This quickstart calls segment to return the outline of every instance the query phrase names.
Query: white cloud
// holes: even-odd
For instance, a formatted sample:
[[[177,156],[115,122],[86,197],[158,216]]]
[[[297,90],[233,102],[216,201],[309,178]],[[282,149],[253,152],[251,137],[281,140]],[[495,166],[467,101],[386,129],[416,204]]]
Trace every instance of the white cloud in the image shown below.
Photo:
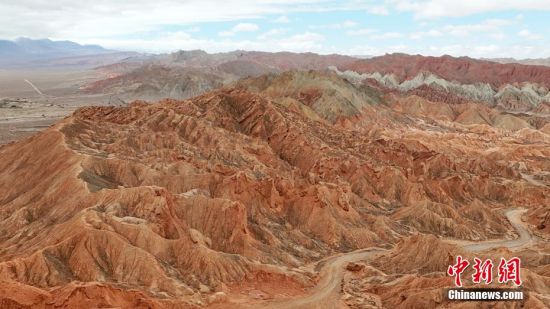
[[[63,0],[19,0],[17,1],[0,1],[0,38],[12,39],[22,36],[34,38],[46,37],[78,41],[96,38],[107,39],[123,36],[134,36],[163,30],[166,25],[190,26],[205,22],[243,21],[263,18],[267,16],[278,16],[298,12],[321,12],[358,9],[365,10],[368,4],[350,0],[337,1],[329,0],[225,0],[221,5],[219,0],[158,0],[154,1],[146,0],[121,1],[103,0],[85,1]]]
[[[529,40],[538,40],[543,39],[543,36],[536,34],[531,33],[529,30],[525,29],[524,29],[518,32],[518,34],[519,36]]]
[[[109,48],[154,52],[167,52],[179,49],[204,49],[211,52],[244,49],[272,51],[277,50],[350,53],[355,54],[378,54],[395,51],[412,53],[433,54],[445,53],[489,57],[500,56],[527,57],[548,57],[550,50],[545,29],[540,27],[538,20],[531,23],[532,11],[550,11],[550,0],[455,1],[447,0],[274,0],[225,0],[221,5],[219,0],[137,0],[129,1],[95,0],[91,2],[68,0],[19,0],[15,1],[0,1],[0,38],[11,39],[22,36],[37,38],[67,39],[82,43],[91,43],[104,45]],[[327,13],[327,26],[309,27],[307,33],[299,27],[286,29],[272,28],[281,26],[290,21],[297,22],[296,13],[319,13],[321,12],[342,12],[333,15]],[[365,18],[375,18],[366,13],[382,15],[404,12],[411,13],[416,18],[411,20],[407,14],[402,14],[398,32],[393,32],[394,18],[377,17],[381,22],[376,26],[347,14],[354,11],[361,12]],[[494,12],[508,9],[509,19],[491,19],[480,22],[474,22],[447,18]],[[228,29],[213,37],[205,29],[215,22],[256,25]],[[464,46],[444,45],[450,37]],[[238,36],[234,30],[253,31],[247,36]],[[348,41],[338,40],[341,34],[352,36]],[[397,40],[402,37],[407,45],[391,45],[402,42]],[[341,31],[327,31],[326,35],[323,29],[337,29]],[[349,49],[358,44],[354,52]],[[184,29],[177,32],[168,29]],[[333,21],[336,16],[343,19]],[[474,21],[483,15],[476,15]]]
[[[350,55],[369,56],[376,56],[386,53],[379,47],[378,47],[370,45],[356,45],[348,49]]]
[[[501,0],[497,1],[483,0],[472,1],[464,0],[460,1],[452,0],[386,0],[386,3],[398,10],[412,12],[416,18],[457,17],[489,12],[512,10],[542,10],[546,11],[550,10],[550,1],[546,0],[525,0],[521,1],[513,0]]]
[[[255,24],[251,23],[239,23],[229,30],[220,32],[219,35],[222,36],[226,37],[233,36],[238,33],[243,32],[254,32],[259,30],[259,26]]]
[[[461,56],[468,55],[471,57],[486,57],[489,55],[493,55],[500,50],[499,46],[493,44],[483,45],[475,45],[473,46],[469,45],[455,44],[456,45],[435,46],[431,46],[429,49],[437,54],[445,54],[455,56]]]
[[[389,10],[384,6],[374,6],[367,8],[367,12],[368,12],[375,15],[389,15]]]
[[[227,30],[229,31],[224,31],[217,33],[221,36],[226,37],[234,36],[235,34],[234,32]]]
[[[273,22],[278,23],[289,23],[290,21],[290,20],[287,16],[283,15],[273,20]]]
[[[447,25],[439,29],[433,29],[426,31],[422,31],[414,32],[409,35],[409,38],[415,40],[419,40],[427,38],[440,37],[444,35],[447,35],[466,38],[482,34],[486,35],[490,38],[497,40],[503,40],[506,36],[502,31],[505,27],[517,24],[517,21],[513,20],[497,19],[488,19],[476,24],[469,24]]]
[[[342,23],[337,25],[340,29],[347,28],[353,28],[359,25],[358,24],[358,23],[354,21],[348,20],[347,20]]]
[[[526,37],[531,35],[531,33],[527,30],[521,30],[518,34],[521,36]]]
[[[240,23],[233,27],[232,31],[237,32],[253,32],[259,30],[259,29],[258,25],[250,23]]]
[[[321,34],[310,32],[299,33],[288,37],[277,38],[276,36],[267,36],[263,39],[249,40],[236,40],[230,37],[219,39],[208,39],[196,38],[188,33],[182,32],[177,32],[173,33],[165,33],[150,39],[102,39],[86,40],[81,43],[95,43],[115,49],[129,49],[139,51],[144,51],[157,53],[170,52],[177,50],[203,49],[209,52],[226,52],[236,50],[279,51],[328,53],[330,52],[322,46],[326,38]]]
[[[375,40],[385,40],[402,38],[403,34],[399,32],[381,32],[380,34],[379,30],[375,29],[365,28],[360,28],[362,29],[348,30],[346,33],[347,35],[352,36],[366,36],[370,39]]]
[[[378,34],[374,34],[368,37],[372,38],[370,39],[379,40],[385,40],[402,38],[403,36],[401,33],[397,32],[383,32],[385,33]]]
[[[495,32],[490,34],[489,33],[489,37],[495,40],[503,40],[507,38],[506,34],[505,34],[502,32]]]
[[[464,37],[469,35],[481,33],[494,32],[499,31],[502,27],[510,25],[514,22],[510,20],[500,19],[487,19],[480,23],[476,24],[449,25],[448,25],[443,28],[444,32],[454,36],[460,36]]]
[[[521,14],[516,15],[515,19],[520,22],[522,22],[524,19],[524,15],[520,13]]]
[[[261,34],[256,38],[259,40],[266,40],[277,36],[283,34],[287,32],[287,29],[279,28],[275,28]]]
[[[432,30],[424,31],[414,32],[410,34],[410,38],[414,40],[418,40],[422,39],[426,37],[438,37],[442,36],[442,35],[441,31],[433,29]]]
[[[398,32],[381,32],[380,34],[379,30],[375,29],[366,28],[363,28],[359,29],[349,30],[345,33],[350,36],[365,36],[372,40],[385,40],[396,39],[404,37],[402,33]]]
[[[289,50],[308,51],[321,50],[322,46],[321,43],[326,39],[323,35],[316,33],[308,32],[304,32],[306,33],[294,35],[289,38],[278,41],[277,44],[281,46],[283,50]]]

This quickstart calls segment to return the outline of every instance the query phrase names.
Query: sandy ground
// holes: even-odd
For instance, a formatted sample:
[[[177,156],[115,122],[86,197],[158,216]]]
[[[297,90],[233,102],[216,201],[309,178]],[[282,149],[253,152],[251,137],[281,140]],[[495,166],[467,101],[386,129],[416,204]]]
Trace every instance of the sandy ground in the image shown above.
[[[26,137],[45,128],[68,115],[81,106],[90,105],[103,105],[108,103],[108,97],[99,95],[84,95],[78,90],[82,85],[102,77],[95,70],[0,70],[0,145]],[[38,91],[31,86],[37,87]]]

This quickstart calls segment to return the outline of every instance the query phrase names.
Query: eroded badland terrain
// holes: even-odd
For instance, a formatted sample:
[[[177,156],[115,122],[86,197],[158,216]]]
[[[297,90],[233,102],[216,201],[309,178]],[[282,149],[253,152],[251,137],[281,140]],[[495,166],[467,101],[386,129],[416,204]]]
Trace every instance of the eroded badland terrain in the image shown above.
[[[0,308],[263,308],[548,308],[550,299],[550,67],[497,63],[464,58],[391,55],[369,59],[308,54],[238,52],[212,55],[197,51],[146,58],[131,58],[84,73],[59,100],[25,102],[21,95],[10,96],[13,108],[1,106],[2,116],[13,122],[39,104],[39,119],[51,117],[42,131],[4,139],[0,151]],[[498,259],[516,256],[522,258],[522,277],[526,300],[514,302],[453,302],[445,299],[444,290],[455,285],[446,271],[457,255]]]

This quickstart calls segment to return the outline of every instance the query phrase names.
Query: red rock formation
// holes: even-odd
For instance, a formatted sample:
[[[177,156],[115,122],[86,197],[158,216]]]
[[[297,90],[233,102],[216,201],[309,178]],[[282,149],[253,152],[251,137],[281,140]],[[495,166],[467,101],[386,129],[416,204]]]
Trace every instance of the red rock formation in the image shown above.
[[[526,82],[538,83],[550,87],[550,67],[528,65],[512,64],[504,64],[483,60],[479,60],[466,57],[462,57],[458,58],[449,56],[435,57],[429,57],[417,55],[395,54],[389,54],[387,55],[363,60],[359,60],[354,63],[338,66],[342,70],[351,70],[362,73],[369,73],[378,72],[388,74],[393,73],[401,81],[413,78],[423,72],[431,72],[444,79],[465,84],[474,84],[480,82],[488,83],[497,88],[502,85]]]
[[[153,104],[136,102],[126,107],[84,107],[52,127],[28,139],[0,147],[0,298],[4,307],[62,306],[181,307],[231,301],[232,293],[243,293],[239,286],[261,279],[264,292],[272,296],[279,291],[298,291],[316,283],[313,274],[295,268],[331,255],[371,246],[409,248],[407,236],[414,232],[471,240],[505,238],[513,229],[496,209],[518,204],[536,210],[548,204],[548,188],[527,182],[519,172],[535,173],[547,168],[548,146],[545,142],[524,144],[522,135],[510,135],[486,126],[467,127],[453,122],[427,121],[422,115],[393,108],[382,101],[365,102],[356,98],[382,98],[373,88],[361,88],[333,77],[310,73],[290,73],[271,80],[267,88],[259,79],[183,101],[167,100]],[[387,295],[393,292],[435,284],[439,288],[449,281],[445,279],[416,278],[398,287],[373,287],[388,305],[403,303]],[[435,293],[405,302],[432,303]],[[387,258],[396,264],[404,257],[396,253]],[[308,107],[294,110],[288,100]]]
[[[416,95],[424,98],[430,101],[437,102],[452,104],[463,104],[469,101],[455,94],[438,89],[432,88],[426,85],[421,85],[423,86],[418,87],[407,92],[407,95]]]
[[[283,71],[295,69],[306,70],[324,70],[331,66],[343,66],[356,62],[357,58],[335,54],[329,55],[320,55],[313,53],[302,53],[280,52],[276,53],[260,52],[247,52],[241,56],[242,58],[255,61],[267,65],[276,67]]]

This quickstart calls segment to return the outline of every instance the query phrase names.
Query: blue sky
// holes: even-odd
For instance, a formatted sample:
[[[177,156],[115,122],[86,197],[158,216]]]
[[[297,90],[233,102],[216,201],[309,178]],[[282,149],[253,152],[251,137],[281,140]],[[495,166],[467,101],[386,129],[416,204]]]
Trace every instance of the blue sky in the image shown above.
[[[203,49],[210,52],[220,52],[241,49],[249,50],[336,53],[354,55],[377,55],[394,52],[430,55],[450,54],[455,56],[537,58],[550,56],[550,0],[498,1],[404,0],[369,1],[351,0],[336,1],[326,0],[272,0],[260,1],[238,0],[215,1],[209,0],[167,0],[147,1],[143,0],[125,1],[95,0],[93,4],[64,0],[21,0],[14,4],[0,4],[0,38],[11,39],[22,36],[37,38],[68,39],[83,43],[92,43],[115,49],[154,52],[169,52],[181,49]]]

